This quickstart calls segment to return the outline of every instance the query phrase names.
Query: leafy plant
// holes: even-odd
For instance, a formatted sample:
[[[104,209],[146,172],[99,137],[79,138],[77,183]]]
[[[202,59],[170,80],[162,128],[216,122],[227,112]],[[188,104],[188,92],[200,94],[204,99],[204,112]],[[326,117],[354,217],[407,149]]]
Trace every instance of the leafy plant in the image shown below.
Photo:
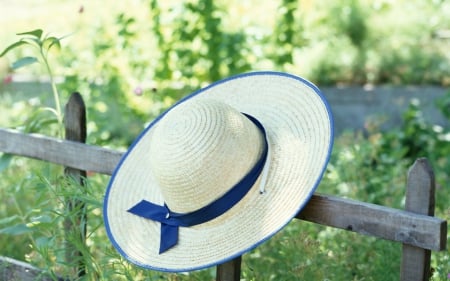
[[[160,54],[160,59],[156,71],[156,79],[161,80],[178,80],[185,79],[192,86],[196,87],[205,81],[216,81],[223,77],[252,69],[245,56],[249,52],[246,43],[246,35],[242,32],[227,32],[223,29],[222,18],[225,14],[224,10],[218,7],[213,0],[189,1],[178,3],[165,15],[160,7],[157,0],[152,0],[149,5],[154,23],[153,30],[156,36]],[[165,27],[162,23],[162,18],[170,13],[173,20],[170,33],[164,32]]]
[[[61,110],[60,97],[55,82],[55,78],[49,63],[49,52],[52,47],[61,48],[60,40],[63,38],[58,38],[53,36],[43,35],[43,30],[39,29],[28,31],[29,32],[17,33],[21,38],[7,47],[0,55],[0,58],[9,52],[21,46],[27,45],[36,48],[38,52],[38,56],[44,65],[50,80],[53,96],[55,108],[44,108],[53,113],[56,119],[60,129],[58,135],[62,135],[63,115]],[[11,67],[14,70],[40,61],[37,57],[25,56],[14,62]]]
[[[275,47],[272,54],[270,56],[275,63],[275,65],[283,66],[285,64],[292,64],[294,60],[293,56],[294,50],[300,48],[305,45],[302,29],[303,27],[297,19],[298,9],[297,11],[298,1],[294,0],[282,0],[278,10],[279,14],[278,17],[277,24],[273,33]]]

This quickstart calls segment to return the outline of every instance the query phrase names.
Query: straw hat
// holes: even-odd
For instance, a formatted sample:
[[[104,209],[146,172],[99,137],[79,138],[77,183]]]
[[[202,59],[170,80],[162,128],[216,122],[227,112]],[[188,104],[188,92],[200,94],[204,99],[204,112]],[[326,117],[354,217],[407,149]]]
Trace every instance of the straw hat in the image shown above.
[[[215,83],[184,98],[151,123],[130,147],[113,174],[106,192],[104,204],[104,217],[107,233],[114,247],[128,260],[144,268],[172,272],[187,271],[204,268],[224,262],[238,256],[262,243],[281,229],[299,212],[312,195],[322,176],[330,155],[333,139],[333,124],[330,110],[324,97],[316,87],[306,80],[289,74],[273,72],[255,72],[237,76]]]

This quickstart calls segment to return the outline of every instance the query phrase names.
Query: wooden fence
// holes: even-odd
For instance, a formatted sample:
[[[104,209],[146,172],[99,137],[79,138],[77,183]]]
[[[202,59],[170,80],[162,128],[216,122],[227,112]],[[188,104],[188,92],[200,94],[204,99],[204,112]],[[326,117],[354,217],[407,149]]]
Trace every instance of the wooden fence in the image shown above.
[[[401,210],[373,204],[327,195],[315,194],[302,211],[295,218],[358,233],[402,243],[402,261],[400,267],[400,280],[428,280],[430,275],[430,259],[431,251],[441,251],[446,249],[447,229],[447,221],[439,218],[434,217],[434,195],[435,189],[434,174],[428,161],[423,158],[417,160],[409,170],[406,185],[406,205],[405,210]],[[86,122],[84,102],[78,93],[73,93],[66,106],[65,120],[66,140],[57,139],[35,134],[25,134],[11,129],[0,129],[0,152],[43,160],[65,166],[65,174],[69,175],[84,184],[86,171],[90,171],[110,175],[122,156],[122,152],[91,145],[85,144],[86,134]],[[5,280],[33,280],[41,271],[31,266],[5,257],[0,259],[0,279]],[[231,281],[240,280],[241,257],[217,266],[217,281]],[[72,222],[65,222],[65,228],[70,230],[73,226],[81,230],[80,237],[85,237],[85,225],[74,226]],[[77,255],[82,255],[67,245],[67,260]],[[79,275],[84,275],[84,266],[80,263],[75,271]],[[69,207],[82,203],[74,201],[69,203]],[[83,223],[86,219],[80,218],[79,223]]]

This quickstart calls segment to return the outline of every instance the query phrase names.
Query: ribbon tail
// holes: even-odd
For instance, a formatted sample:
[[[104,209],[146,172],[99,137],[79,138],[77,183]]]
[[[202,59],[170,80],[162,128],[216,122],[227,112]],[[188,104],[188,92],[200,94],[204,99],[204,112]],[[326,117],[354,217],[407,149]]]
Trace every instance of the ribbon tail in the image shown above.
[[[161,223],[160,240],[160,247],[159,254],[161,254],[168,250],[174,246],[178,243],[178,235],[179,227],[177,226],[170,225],[163,223]]]
[[[129,209],[127,211],[138,216],[148,219],[160,222],[164,221],[166,216],[168,212],[168,209],[164,206],[160,206],[152,203],[145,200],[143,200],[138,203]]]

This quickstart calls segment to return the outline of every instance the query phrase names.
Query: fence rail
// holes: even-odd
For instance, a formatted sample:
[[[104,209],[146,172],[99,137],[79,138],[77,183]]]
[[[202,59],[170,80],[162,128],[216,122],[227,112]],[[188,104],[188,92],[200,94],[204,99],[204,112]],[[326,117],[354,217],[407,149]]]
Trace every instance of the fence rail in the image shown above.
[[[434,217],[434,176],[427,159],[418,159],[411,168],[408,173],[406,206],[407,210],[401,210],[364,202],[327,195],[315,194],[296,218],[316,223],[362,234],[403,243],[403,255],[400,275],[402,280],[426,280],[430,273],[430,251],[440,251],[446,249],[447,229],[447,221],[439,218]],[[121,152],[70,140],[61,140],[37,134],[26,134],[13,130],[0,128],[0,152],[37,159],[62,165],[80,171],[88,171],[111,175],[124,152]],[[83,114],[84,106],[80,96],[74,96],[69,101],[66,111],[66,134],[74,134],[67,131],[70,126],[76,130],[83,128],[83,118],[76,114]],[[240,257],[217,267],[217,280],[240,280]],[[9,267],[0,266],[0,277],[2,269]],[[67,122],[67,117],[75,119]],[[68,115],[67,112],[75,112]]]
[[[445,249],[446,243],[446,221],[438,218],[364,202],[327,195],[315,194],[305,207],[296,217],[308,221],[381,238],[395,241],[427,249],[438,251]],[[77,169],[111,175],[114,168],[118,163],[123,153],[113,150],[91,145],[53,138],[35,134],[24,134],[13,130],[0,128],[0,151],[11,154],[33,158]],[[424,164],[417,161],[413,167],[420,170]]]

